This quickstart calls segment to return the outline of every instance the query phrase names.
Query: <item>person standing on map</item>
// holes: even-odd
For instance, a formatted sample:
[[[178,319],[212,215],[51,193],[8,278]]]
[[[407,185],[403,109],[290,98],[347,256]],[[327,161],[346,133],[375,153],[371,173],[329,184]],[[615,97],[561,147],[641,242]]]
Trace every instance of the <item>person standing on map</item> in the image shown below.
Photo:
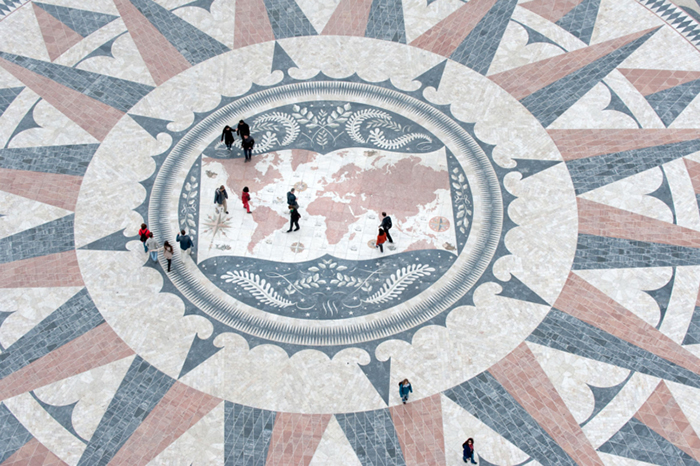
[[[380,227],[378,231],[378,235],[376,240],[375,247],[380,249],[380,250],[383,254],[383,243],[386,241],[387,237],[386,232]]]
[[[251,197],[249,193],[249,188],[244,186],[241,198],[244,207],[250,215],[251,212],[249,204]]]
[[[245,121],[241,119],[238,125],[237,126],[236,133],[242,138],[245,136],[249,136],[250,132],[249,125],[244,122]]]
[[[233,130],[230,126],[226,125],[222,132],[221,141],[225,142],[226,148],[230,151],[232,147],[234,140]]]
[[[253,138],[248,135],[244,135],[246,136],[243,136],[242,146],[244,151],[245,158],[245,162],[251,161],[252,156],[252,152],[255,142]]]
[[[393,240],[389,232],[389,230],[393,227],[391,217],[386,214],[386,212],[382,212],[382,217],[383,217],[381,225],[382,229],[384,229],[387,238],[389,242],[389,243],[393,243]]]
[[[227,205],[228,194],[227,193],[223,185],[215,191],[215,197],[214,201],[216,205],[222,207],[226,214],[228,214]],[[218,207],[217,210],[218,212]]]
[[[298,208],[298,205],[296,195],[294,194],[295,190],[294,188],[291,188],[290,192],[287,193],[287,195],[288,205],[291,207]]]
[[[289,206],[290,214],[290,225],[289,230],[286,231],[291,233],[293,225],[297,227],[293,230],[296,231],[300,229],[298,222],[301,217],[296,207],[291,205]]]

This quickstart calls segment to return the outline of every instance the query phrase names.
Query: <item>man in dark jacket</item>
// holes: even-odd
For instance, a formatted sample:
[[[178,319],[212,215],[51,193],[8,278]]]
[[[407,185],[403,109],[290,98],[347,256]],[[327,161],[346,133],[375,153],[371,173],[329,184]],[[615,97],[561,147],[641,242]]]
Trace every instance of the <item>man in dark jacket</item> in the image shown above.
[[[227,206],[227,202],[228,196],[224,186],[223,185],[215,191],[215,198],[214,200],[215,204],[222,207],[226,214],[228,214]]]
[[[226,147],[230,152],[234,139],[233,130],[230,126],[226,125],[222,132],[221,141],[225,142]]]
[[[297,226],[295,227],[294,231],[300,230],[298,222],[301,217],[301,216],[296,208],[292,206],[289,206],[290,214],[290,226],[288,231],[286,232],[291,232],[293,226]]]
[[[244,151],[245,159],[246,163],[252,159],[252,152],[255,142],[253,138],[248,135],[244,135],[243,137],[242,146]]]
[[[190,256],[194,245],[192,240],[190,236],[186,234],[184,228],[176,237],[176,241],[180,244],[181,250],[183,254],[183,259],[185,256]]]
[[[293,187],[287,194],[288,205],[293,207],[298,208],[298,205],[296,195],[294,194],[295,190]]]
[[[387,212],[382,212],[382,214],[383,218],[380,226],[383,228],[387,236],[387,239],[389,243],[393,243],[393,240],[389,232],[389,231],[392,227],[392,221],[390,217],[385,213]]]
[[[242,120],[240,120],[236,130],[237,134],[242,138],[245,136],[249,136],[250,132],[249,125],[247,124]]]

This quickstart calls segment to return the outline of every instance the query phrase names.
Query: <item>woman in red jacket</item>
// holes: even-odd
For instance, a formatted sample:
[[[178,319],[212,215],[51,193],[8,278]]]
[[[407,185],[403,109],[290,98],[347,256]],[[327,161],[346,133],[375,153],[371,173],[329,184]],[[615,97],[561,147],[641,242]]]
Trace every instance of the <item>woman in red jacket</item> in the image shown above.
[[[140,240],[143,244],[145,252],[148,252],[148,247],[146,246],[146,242],[151,232],[148,229],[146,224],[142,222],[140,230],[139,229],[138,234],[140,238]]]
[[[251,212],[249,204],[249,202],[251,198],[249,192],[249,188],[244,186],[243,191],[243,192],[241,197],[244,208],[248,211],[246,212],[250,214]]]
[[[387,237],[386,233],[383,228],[379,228],[378,235],[376,241],[376,245],[375,247],[380,249],[380,250],[383,254],[383,243],[385,243],[387,239]]]

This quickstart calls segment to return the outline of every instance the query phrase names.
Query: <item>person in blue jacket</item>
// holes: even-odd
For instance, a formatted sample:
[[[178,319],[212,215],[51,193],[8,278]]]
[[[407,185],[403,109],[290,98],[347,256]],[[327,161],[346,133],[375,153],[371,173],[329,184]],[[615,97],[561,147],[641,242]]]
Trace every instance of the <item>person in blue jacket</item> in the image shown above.
[[[412,393],[412,387],[408,379],[404,379],[403,381],[399,383],[399,393],[401,397],[403,404],[407,402],[409,397],[409,393]]]
[[[474,442],[472,438],[468,438],[463,445],[463,460],[466,464],[470,459],[472,464],[477,464],[474,458]]]
[[[180,234],[176,236],[176,240],[180,245],[182,253],[184,258],[185,255],[190,256],[194,245],[192,240],[190,236],[186,234],[184,228],[180,233]]]

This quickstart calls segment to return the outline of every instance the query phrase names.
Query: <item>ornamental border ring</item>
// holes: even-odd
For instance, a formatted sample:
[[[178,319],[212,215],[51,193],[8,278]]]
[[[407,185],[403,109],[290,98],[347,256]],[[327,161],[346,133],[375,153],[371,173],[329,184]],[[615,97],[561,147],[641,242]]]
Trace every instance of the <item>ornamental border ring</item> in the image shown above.
[[[420,123],[442,141],[466,171],[474,198],[474,213],[472,229],[464,248],[449,270],[431,287],[407,301],[369,315],[354,318],[320,321],[274,315],[241,302],[221,290],[206,278],[199,268],[185,267],[178,262],[174,264],[176,272],[168,277],[184,296],[205,313],[236,330],[273,342],[310,346],[325,346],[352,345],[395,335],[428,321],[448,309],[470,290],[488,267],[497,249],[503,224],[503,201],[499,182],[490,160],[478,144],[457,121],[429,104],[394,90],[370,84],[344,81],[312,81],[279,86],[246,95],[213,112],[194,127],[170,150],[154,181],[147,215],[161,239],[175,236],[168,212],[177,212],[176,181],[184,180],[190,167],[224,122],[292,103],[323,100],[337,100],[362,103],[388,109]]]

